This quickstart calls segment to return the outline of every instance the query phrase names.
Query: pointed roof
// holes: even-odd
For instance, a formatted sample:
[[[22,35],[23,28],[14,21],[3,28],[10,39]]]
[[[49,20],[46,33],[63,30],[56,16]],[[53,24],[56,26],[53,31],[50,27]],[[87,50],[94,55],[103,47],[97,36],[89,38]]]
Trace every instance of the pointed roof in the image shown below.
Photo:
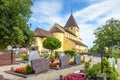
[[[75,25],[78,29],[79,28],[72,14],[71,14],[65,26],[65,28],[70,27],[74,27]]]

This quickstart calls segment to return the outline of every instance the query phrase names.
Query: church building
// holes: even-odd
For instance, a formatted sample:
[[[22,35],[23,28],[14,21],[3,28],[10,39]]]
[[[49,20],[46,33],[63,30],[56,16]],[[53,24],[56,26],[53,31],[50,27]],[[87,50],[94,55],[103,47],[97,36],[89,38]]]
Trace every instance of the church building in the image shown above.
[[[79,34],[80,34],[78,25],[77,24],[72,14],[71,14],[67,22],[63,28],[61,25],[60,25],[56,23],[51,27],[49,31],[48,31],[38,28],[35,29],[34,33],[36,40],[36,42],[34,46],[38,46],[38,50],[42,52],[44,52],[46,50],[43,46],[43,41],[48,37],[54,37],[60,40],[61,42],[61,47],[58,49],[56,50],[59,52],[64,52],[66,50],[70,50],[74,49],[79,53],[84,52],[88,52],[88,47],[83,43],[82,42],[82,41]]]

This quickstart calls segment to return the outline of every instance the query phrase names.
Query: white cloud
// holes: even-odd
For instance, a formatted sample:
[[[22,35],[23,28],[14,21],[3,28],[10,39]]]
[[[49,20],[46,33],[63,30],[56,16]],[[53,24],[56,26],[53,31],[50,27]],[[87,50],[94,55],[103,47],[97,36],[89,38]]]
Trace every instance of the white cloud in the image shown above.
[[[95,39],[93,33],[96,28],[102,26],[105,22],[107,20],[113,17],[113,18],[118,19],[120,19],[120,4],[119,6],[120,0],[113,0],[115,1],[111,0],[84,0],[87,1],[90,3],[90,6],[86,7],[85,9],[79,10],[73,13],[73,15],[78,24],[80,28],[80,37],[82,38],[83,42],[84,43],[90,47],[91,47],[93,43],[92,43],[94,40]],[[32,20],[36,22],[42,24],[40,23],[45,23],[49,24],[49,28],[55,23],[57,23],[63,26],[65,25],[66,21],[70,15],[71,14],[69,14],[65,16],[61,16],[60,12],[63,8],[63,6],[62,2],[56,0],[52,0],[51,2],[44,0],[40,0],[36,2],[32,8],[33,14],[33,15],[31,19]],[[95,22],[97,23],[87,23],[88,21]]]
[[[120,10],[119,6],[120,8],[119,2],[120,4],[120,0],[113,0],[115,1],[111,0],[107,0],[100,3],[97,3],[93,4],[82,10],[80,10],[74,13],[75,18],[78,24],[79,24],[81,37],[84,43],[88,45],[90,49],[91,45],[93,45],[93,40],[94,42],[95,38],[93,34],[93,32],[96,28],[101,26],[105,24],[103,23],[107,22],[105,21],[111,18],[120,19]],[[89,22],[87,21],[97,22],[92,24],[86,22]]]
[[[43,0],[38,0],[40,1],[35,2],[32,8],[33,13],[35,14],[39,14],[40,13],[42,15],[48,15],[46,16],[56,15],[58,12],[59,14],[59,12],[62,8],[62,6],[59,1],[49,1],[51,2]]]
[[[88,48],[92,47],[93,43],[94,42],[92,42],[95,38],[93,34],[93,32],[94,26],[90,24],[81,24],[79,25],[80,29],[80,37],[82,38],[82,42],[88,46],[90,47]]]
[[[81,11],[78,11],[74,13],[74,14],[77,19],[81,19],[82,20],[81,23],[82,23],[92,20],[96,20],[98,18],[100,18],[98,17],[104,14],[106,14],[113,11],[115,9],[116,9],[119,4],[120,0],[118,3],[118,0],[115,0],[114,2],[111,0],[106,0],[106,1],[99,3],[94,4],[90,6],[89,6]]]
[[[33,6],[32,8],[33,14],[31,18],[30,17],[31,20],[40,24],[43,23],[41,24],[45,23],[44,24],[48,24],[50,25],[48,26],[45,25],[45,27],[48,27],[46,28],[49,29],[55,22],[59,22],[64,23],[64,19],[63,21],[61,16],[60,15],[60,11],[62,10],[62,6],[63,7],[61,2],[59,1],[52,0],[49,2],[50,1],[40,0],[38,1],[36,1]],[[40,26],[38,27],[45,28]],[[44,25],[43,26],[42,24],[43,27]]]

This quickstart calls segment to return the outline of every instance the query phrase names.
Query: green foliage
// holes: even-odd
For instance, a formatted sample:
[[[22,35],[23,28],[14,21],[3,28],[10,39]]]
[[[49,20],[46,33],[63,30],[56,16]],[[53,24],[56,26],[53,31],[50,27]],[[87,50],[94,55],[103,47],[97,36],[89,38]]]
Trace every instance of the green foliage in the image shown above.
[[[105,57],[102,61],[103,67],[103,72],[106,73],[107,80],[117,80],[118,74],[118,73],[114,67],[111,67],[107,59]]]
[[[41,55],[39,56],[41,57],[48,58],[49,56],[50,55],[45,53]]]
[[[52,62],[55,61],[55,57],[52,55],[48,58],[50,58],[50,62],[51,60]]]
[[[5,45],[0,45],[0,50],[7,50],[7,46]]]
[[[20,55],[15,55],[15,58],[24,58]]]
[[[28,65],[27,63],[26,68],[24,72],[24,74],[32,74],[34,72],[29,64]]]
[[[103,58],[102,63],[103,70],[104,69],[111,67],[110,66],[109,62],[108,62],[107,58]]]
[[[118,77],[118,73],[117,72],[114,68],[115,67],[107,67],[109,68],[104,68],[104,73],[105,71],[107,80],[118,80],[117,77]]]
[[[23,60],[26,61],[28,61],[28,55],[24,55],[26,56],[23,56]]]
[[[87,71],[90,67],[90,62],[86,62],[85,65],[85,70]]]
[[[106,73],[106,77],[107,79],[105,80],[118,80],[117,77],[118,77],[118,73],[114,67],[111,67],[107,59],[105,58],[103,58],[102,63],[101,64],[100,63],[95,64],[91,67],[87,69],[86,76],[91,76],[92,80],[97,80],[95,78],[98,73],[100,72],[101,66],[101,65],[102,64],[103,73]],[[86,68],[88,67],[87,65]]]
[[[30,25],[28,23],[29,17],[30,19],[30,14],[32,13],[30,7],[31,9],[32,3],[32,1],[30,0],[0,0],[0,37],[1,37],[0,41],[0,45],[2,45],[4,47],[8,46],[6,45],[11,45],[15,47],[29,47],[32,43],[33,45],[34,39],[33,35],[34,37],[33,31],[30,30]],[[0,48],[2,49],[1,46]]]
[[[111,53],[112,49],[115,45],[118,46],[119,46],[120,42],[120,37],[119,39],[120,33],[120,21],[118,20],[116,20],[112,18],[113,19],[111,19],[105,22],[107,23],[102,27],[97,28],[94,33],[96,38],[96,40],[94,42],[96,46],[97,44],[98,48],[103,48],[104,50],[106,46],[108,49],[108,53]]]
[[[55,52],[55,58],[58,58],[59,56],[59,54],[56,50]]]
[[[99,53],[100,52],[100,48],[97,48],[99,47],[94,45],[93,47],[89,49],[89,52],[94,52]]]
[[[99,72],[101,68],[101,64],[100,63],[96,63],[98,64],[95,64],[87,70],[86,75],[87,76],[92,76],[90,77],[95,78],[98,73]]]
[[[71,58],[75,56],[76,56],[76,54],[74,50],[66,50],[65,53],[67,55],[71,57]]]
[[[61,47],[61,43],[57,38],[49,37],[48,38],[44,40],[43,45],[43,47],[50,50],[54,50],[60,48]]]

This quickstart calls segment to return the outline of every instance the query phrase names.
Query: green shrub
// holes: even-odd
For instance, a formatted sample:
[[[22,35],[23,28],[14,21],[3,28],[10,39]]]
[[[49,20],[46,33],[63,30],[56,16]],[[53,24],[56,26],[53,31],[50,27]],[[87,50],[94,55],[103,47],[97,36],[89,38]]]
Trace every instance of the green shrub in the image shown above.
[[[89,68],[88,69],[86,73],[86,76],[89,76],[93,78],[94,79],[99,72],[101,68],[101,64],[99,63],[95,64],[91,67]]]
[[[39,56],[41,57],[48,58],[49,56],[49,54],[45,53]]]
[[[28,61],[28,55],[24,55],[26,56],[23,56],[23,60],[26,61]]]
[[[33,72],[33,71],[30,65],[28,64],[27,63],[26,68],[24,72],[24,74],[32,74]]]
[[[86,62],[85,65],[85,70],[87,71],[90,67],[90,62]]]
[[[76,54],[74,50],[66,50],[65,53],[67,55],[71,57],[71,58],[75,56],[76,56]]]
[[[55,62],[55,57],[51,55],[49,58],[51,59],[49,60],[53,62],[54,60]]]
[[[59,57],[59,54],[56,50],[55,53],[55,59]]]
[[[108,58],[103,58],[102,63],[103,70],[104,69],[110,67],[110,65],[107,59]]]
[[[110,68],[105,68],[104,71],[106,74],[106,76],[107,80],[119,80],[117,79],[118,75],[118,72],[112,67],[108,67]]]
[[[117,80],[118,74],[118,73],[115,68],[110,66],[108,61],[105,57],[102,61],[103,67],[103,72],[107,74],[106,75],[107,80]]]
[[[15,58],[24,58],[20,55],[15,55]]]

